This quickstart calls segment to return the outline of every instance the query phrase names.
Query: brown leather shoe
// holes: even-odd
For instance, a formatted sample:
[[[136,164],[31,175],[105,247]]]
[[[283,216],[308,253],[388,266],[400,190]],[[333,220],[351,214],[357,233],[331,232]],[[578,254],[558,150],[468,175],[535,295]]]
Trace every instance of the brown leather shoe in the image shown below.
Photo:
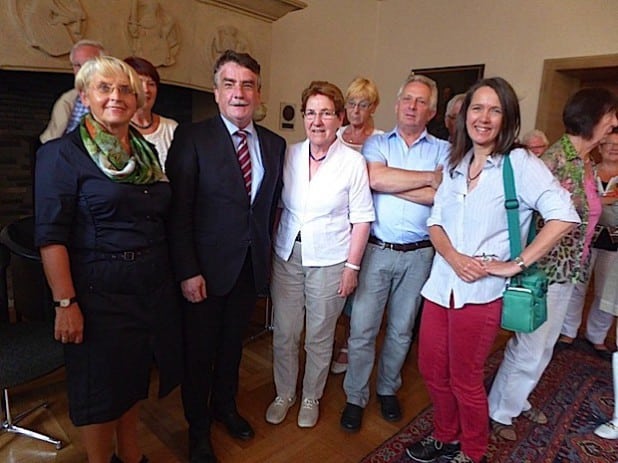
[[[497,422],[493,420],[490,420],[491,424],[492,432],[497,436],[503,439],[510,441],[517,441],[517,435],[513,426],[514,425],[507,425]]]
[[[521,413],[521,415],[536,424],[544,425],[548,423],[548,419],[544,412],[534,407]]]

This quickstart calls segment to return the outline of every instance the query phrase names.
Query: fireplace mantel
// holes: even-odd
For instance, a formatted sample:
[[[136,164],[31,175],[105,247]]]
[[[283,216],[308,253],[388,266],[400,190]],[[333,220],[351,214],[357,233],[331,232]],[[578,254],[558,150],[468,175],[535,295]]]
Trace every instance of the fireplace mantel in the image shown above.
[[[68,54],[73,43],[83,38],[101,41],[111,55],[123,58],[131,55],[142,56],[157,66],[163,82],[201,90],[212,90],[212,66],[218,54],[228,48],[249,52],[261,63],[264,80],[269,81],[272,23],[286,14],[307,7],[300,0],[121,0],[102,2],[98,0],[7,0],[9,6],[0,13],[0,28],[5,46],[0,47],[0,68],[10,70],[71,72]]]
[[[277,20],[289,13],[307,7],[304,2],[296,0],[198,0],[207,3],[240,12],[263,20],[272,22]]]

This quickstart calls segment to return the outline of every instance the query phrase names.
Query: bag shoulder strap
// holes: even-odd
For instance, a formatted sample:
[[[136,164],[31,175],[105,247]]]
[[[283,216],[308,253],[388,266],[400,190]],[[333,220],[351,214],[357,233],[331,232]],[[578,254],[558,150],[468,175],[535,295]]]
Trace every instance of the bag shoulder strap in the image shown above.
[[[517,199],[512,166],[509,154],[505,154],[503,162],[503,178],[505,197],[505,206],[507,214],[511,260],[520,255],[521,251],[521,238],[519,222],[519,202]]]

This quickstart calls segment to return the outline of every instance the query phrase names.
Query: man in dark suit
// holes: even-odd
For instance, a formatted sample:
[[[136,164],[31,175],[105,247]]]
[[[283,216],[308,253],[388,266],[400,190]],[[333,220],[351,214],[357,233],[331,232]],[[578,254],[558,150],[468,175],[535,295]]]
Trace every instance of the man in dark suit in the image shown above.
[[[276,208],[281,188],[285,141],[274,133],[253,123],[252,116],[260,101],[260,65],[249,55],[228,50],[221,55],[214,66],[214,91],[220,114],[211,119],[177,127],[165,167],[173,190],[170,225],[170,239],[173,265],[184,299],[185,337],[185,379],[181,388],[185,416],[189,424],[189,442],[191,463],[216,462],[210,441],[210,429],[213,418],[222,422],[233,437],[245,440],[252,439],[254,432],[250,425],[237,411],[235,399],[238,386],[238,371],[242,350],[242,339],[255,306],[258,292],[268,286],[271,254],[271,236]]]

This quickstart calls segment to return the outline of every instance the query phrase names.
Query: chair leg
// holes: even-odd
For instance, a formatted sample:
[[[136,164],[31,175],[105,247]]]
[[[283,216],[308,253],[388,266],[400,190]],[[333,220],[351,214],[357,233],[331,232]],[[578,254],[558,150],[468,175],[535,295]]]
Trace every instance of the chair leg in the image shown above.
[[[9,399],[8,395],[8,391],[5,387],[3,390],[3,402],[6,418],[2,423],[2,429],[7,432],[23,435],[50,443],[54,445],[56,449],[60,450],[63,446],[62,441],[41,433],[18,426],[15,425],[25,417],[31,414],[41,408],[47,408],[49,403],[45,402],[34,407],[29,410],[22,413],[13,418],[11,414]]]
[[[273,331],[273,312],[272,301],[269,295],[264,296],[265,300],[265,314],[264,325],[261,330],[244,340],[244,345],[257,339],[263,335]]]

